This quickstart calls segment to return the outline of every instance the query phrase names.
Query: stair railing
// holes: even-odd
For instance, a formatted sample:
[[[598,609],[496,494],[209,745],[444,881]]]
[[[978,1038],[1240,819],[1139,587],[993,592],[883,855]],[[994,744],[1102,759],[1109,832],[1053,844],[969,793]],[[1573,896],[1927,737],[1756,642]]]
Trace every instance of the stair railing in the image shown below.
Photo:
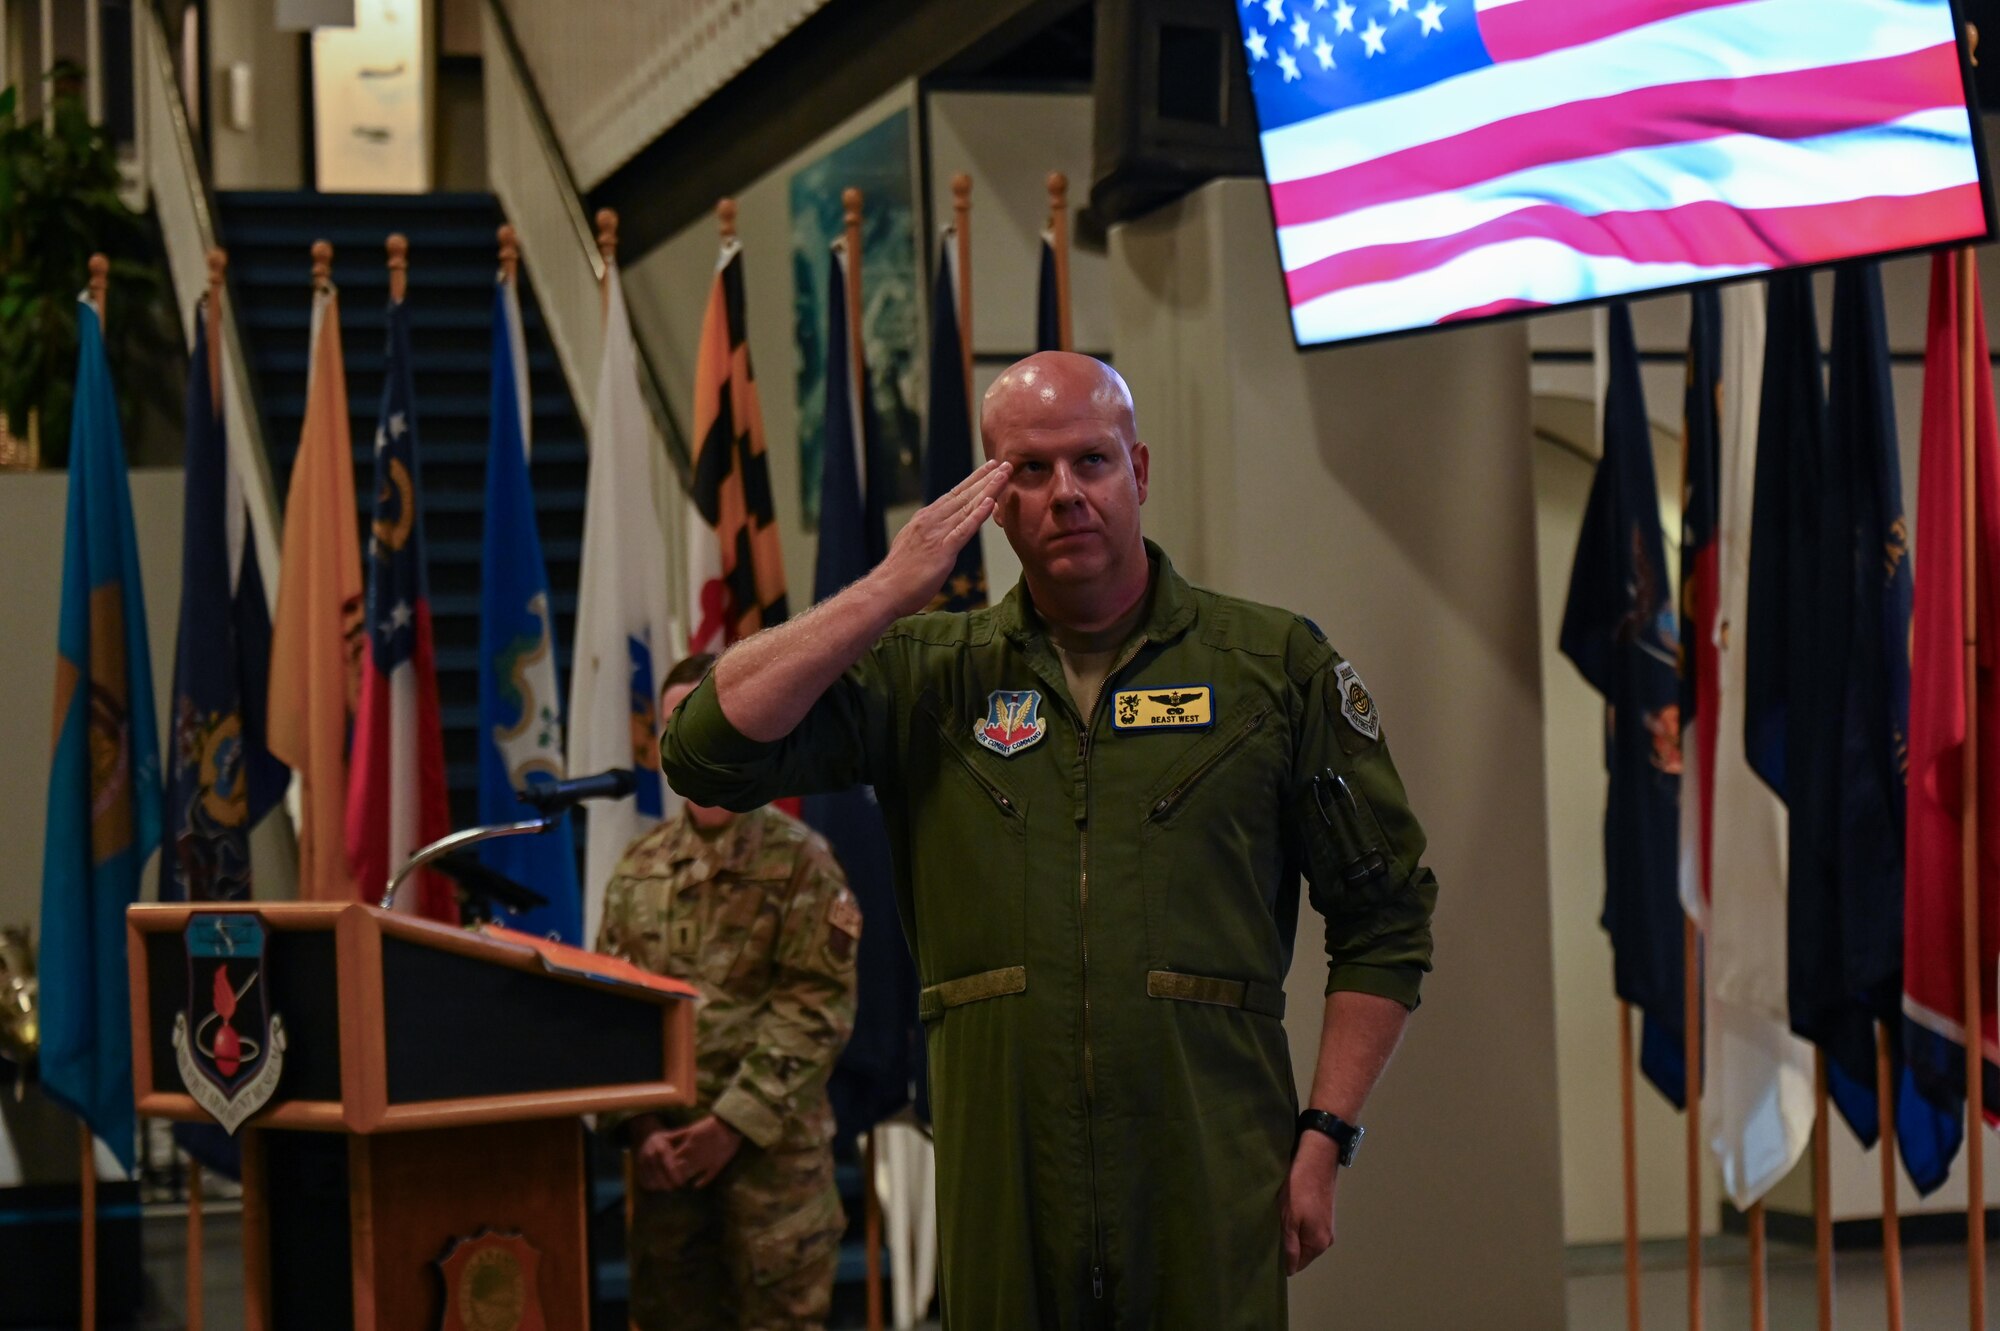
[[[159,222],[177,305],[190,347],[193,343],[195,302],[208,291],[208,252],[217,245],[216,213],[187,118],[166,25],[157,0],[134,6],[133,85],[138,114],[139,168]],[[282,531],[280,511],[233,301],[222,301],[223,378],[222,387],[228,449],[237,475],[243,480],[250,526],[267,599],[275,613]]]
[[[482,9],[488,168],[490,183],[533,271],[536,296],[580,418],[588,430],[592,422],[603,339],[600,291],[606,268],[581,193],[533,80],[511,22],[500,0],[487,0]],[[671,558],[679,559],[685,548],[686,503],[681,499],[691,480],[691,449],[666,395],[646,345],[634,329],[641,395],[647,406],[656,453],[664,453],[673,474],[660,476],[657,497]],[[685,578],[669,577],[670,612],[686,624]]]

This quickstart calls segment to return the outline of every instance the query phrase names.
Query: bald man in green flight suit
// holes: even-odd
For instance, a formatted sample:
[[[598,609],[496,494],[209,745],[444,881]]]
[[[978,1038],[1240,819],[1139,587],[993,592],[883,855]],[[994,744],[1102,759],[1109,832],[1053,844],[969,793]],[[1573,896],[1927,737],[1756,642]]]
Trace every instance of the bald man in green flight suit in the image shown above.
[[[1285,1326],[1286,1281],[1333,1242],[1336,1171],[1352,1159],[1363,1104],[1397,1045],[1429,964],[1436,882],[1366,685],[1307,619],[1191,586],[1139,529],[1150,465],[1123,379],[1092,358],[1051,351],[1013,365],[986,394],[980,423],[988,461],[955,490],[912,517],[875,571],[803,616],[740,642],[681,707],[662,740],[663,767],[674,788],[698,802],[745,809],[782,795],[874,784],[895,850],[899,910],[918,962],[936,1128],[942,1295],[946,1331],[1136,1328],[1267,1331]],[[1329,968],[1317,1070],[1300,1113],[1282,1018],[1302,874],[1325,925]],[[969,614],[922,613],[963,547],[992,516],[1023,563],[1023,579],[999,605]]]

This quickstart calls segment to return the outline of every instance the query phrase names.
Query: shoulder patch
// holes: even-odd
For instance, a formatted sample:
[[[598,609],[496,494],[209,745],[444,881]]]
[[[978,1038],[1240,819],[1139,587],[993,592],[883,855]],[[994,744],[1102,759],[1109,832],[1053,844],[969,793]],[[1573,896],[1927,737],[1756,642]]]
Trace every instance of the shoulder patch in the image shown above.
[[[1359,675],[1350,662],[1343,661],[1336,667],[1335,686],[1340,696],[1342,714],[1356,731],[1370,740],[1378,740],[1380,733],[1380,719],[1379,712]]]
[[[1310,633],[1316,641],[1323,644],[1327,642],[1326,636],[1314,620],[1304,616],[1298,616],[1299,621]]]
[[[850,889],[843,887],[829,900],[825,915],[826,922],[825,949],[830,960],[841,966],[849,964],[853,959],[863,923],[862,913],[857,900]]]

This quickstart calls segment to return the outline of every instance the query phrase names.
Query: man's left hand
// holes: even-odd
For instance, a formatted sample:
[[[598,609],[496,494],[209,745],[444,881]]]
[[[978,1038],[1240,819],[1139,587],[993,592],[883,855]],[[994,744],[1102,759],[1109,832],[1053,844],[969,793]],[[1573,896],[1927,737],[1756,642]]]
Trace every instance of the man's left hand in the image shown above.
[[[1335,1237],[1335,1186],[1338,1169],[1338,1147],[1330,1138],[1314,1130],[1301,1135],[1281,1199],[1283,1223],[1283,1249],[1287,1276],[1297,1275],[1332,1245]]]
[[[741,1145],[742,1137],[733,1127],[711,1114],[684,1128],[668,1133],[670,1147],[677,1165],[677,1183],[683,1186],[708,1187],[731,1161]]]

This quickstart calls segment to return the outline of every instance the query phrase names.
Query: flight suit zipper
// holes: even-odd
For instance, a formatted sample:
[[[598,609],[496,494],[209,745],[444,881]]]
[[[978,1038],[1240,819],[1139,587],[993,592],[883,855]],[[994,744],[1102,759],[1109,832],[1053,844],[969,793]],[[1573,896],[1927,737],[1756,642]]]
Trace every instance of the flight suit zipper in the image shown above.
[[[1114,663],[1101,682],[1089,717],[1081,720],[1079,756],[1083,772],[1083,795],[1086,813],[1079,833],[1079,923],[1082,1006],[1082,1061],[1086,1106],[1086,1146],[1090,1180],[1092,1248],[1092,1298],[1100,1301],[1104,1294],[1104,1275],[1094,1131],[1094,1058],[1092,1049],[1088,935],[1089,809],[1090,794],[1089,761],[1095,719],[1118,673],[1124,669],[1148,642],[1143,634]]]
[[[1148,814],[1149,821],[1158,821],[1174,811],[1191,790],[1223,761],[1232,755],[1253,735],[1262,727],[1269,712],[1260,711],[1243,724],[1194,769],[1183,778],[1165,795],[1155,802]]]

